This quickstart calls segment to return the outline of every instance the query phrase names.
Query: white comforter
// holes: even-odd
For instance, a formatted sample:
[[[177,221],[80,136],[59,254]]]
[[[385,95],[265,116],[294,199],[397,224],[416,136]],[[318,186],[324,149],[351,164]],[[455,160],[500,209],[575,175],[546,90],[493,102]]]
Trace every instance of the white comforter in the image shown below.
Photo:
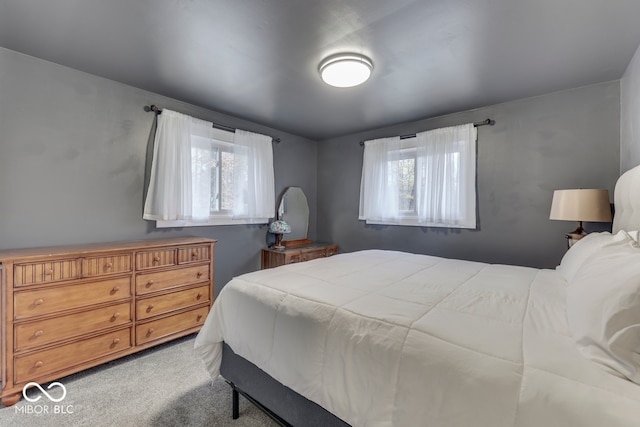
[[[556,271],[501,265],[492,265],[390,251],[371,250],[341,255],[247,274],[233,279],[222,290],[194,345],[214,378],[219,372],[223,340],[237,353],[286,385],[354,426],[577,426],[640,426],[640,387],[604,371],[579,354],[568,332],[565,311],[566,283]]]

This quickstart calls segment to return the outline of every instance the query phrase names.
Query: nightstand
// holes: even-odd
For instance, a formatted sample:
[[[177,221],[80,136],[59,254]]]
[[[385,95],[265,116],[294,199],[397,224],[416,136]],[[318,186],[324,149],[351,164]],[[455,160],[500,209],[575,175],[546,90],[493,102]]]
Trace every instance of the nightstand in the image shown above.
[[[314,259],[331,256],[338,253],[338,246],[326,243],[317,242],[306,246],[298,248],[284,249],[280,250],[276,249],[262,249],[262,269],[272,268],[288,264],[307,261]]]

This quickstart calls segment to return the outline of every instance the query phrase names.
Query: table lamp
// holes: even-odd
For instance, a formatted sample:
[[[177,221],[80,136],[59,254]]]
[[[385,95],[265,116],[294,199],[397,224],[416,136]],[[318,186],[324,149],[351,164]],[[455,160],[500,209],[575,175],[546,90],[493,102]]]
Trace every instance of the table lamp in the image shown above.
[[[282,235],[286,234],[291,232],[291,228],[288,223],[283,220],[277,220],[272,222],[269,226],[269,232],[276,235],[276,242],[273,248],[278,249],[284,249],[286,246],[281,245]]]
[[[612,217],[608,190],[604,189],[567,189],[563,190],[554,190],[550,214],[549,219],[554,220],[578,221],[579,225],[575,230],[565,235],[569,239],[578,240],[587,234],[583,227],[583,221],[592,222],[612,222]]]

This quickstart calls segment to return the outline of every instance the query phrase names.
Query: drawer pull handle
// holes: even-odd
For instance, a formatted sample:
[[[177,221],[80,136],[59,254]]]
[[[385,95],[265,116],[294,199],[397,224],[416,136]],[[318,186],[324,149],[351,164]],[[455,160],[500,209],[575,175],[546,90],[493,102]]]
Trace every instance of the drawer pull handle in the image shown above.
[[[196,276],[199,278],[204,274],[201,272],[197,272]]]
[[[154,283],[154,281],[153,280],[149,280],[146,284],[145,286],[148,288],[152,286]]]
[[[197,320],[195,321],[200,322],[203,317],[203,316],[202,314],[198,314],[197,319]]]
[[[111,294],[115,294],[116,293],[121,289],[120,286],[114,286],[112,289]]]
[[[119,317],[120,317],[120,313],[119,312],[115,312],[112,316],[113,317],[110,319],[115,320]]]
[[[44,300],[40,298],[40,299],[35,300],[33,304],[36,306],[42,305],[44,302]]]
[[[117,345],[120,341],[120,338],[115,338],[112,343],[113,345]]]
[[[203,295],[202,293],[198,293],[196,297],[197,300],[200,300],[201,299]]]
[[[111,262],[109,262],[105,264],[105,269],[109,269],[113,267],[113,263]]]
[[[155,330],[153,329],[155,328],[149,328],[147,333],[146,336],[148,337],[152,335]]]
[[[53,269],[50,269],[46,271],[45,274],[49,276],[53,275],[54,272]]]
[[[159,256],[155,256],[153,259],[153,262],[158,263],[156,262],[160,262],[160,258]]]
[[[39,337],[43,335],[44,333],[44,331],[42,330],[38,330],[36,331],[35,331],[34,335],[35,337]]]
[[[154,304],[149,304],[146,311],[148,312],[146,313],[152,312],[150,311],[154,308]]]
[[[37,361],[34,365],[33,367],[35,368],[39,368],[43,366],[45,364],[41,361]]]
[[[195,251],[191,253],[192,258],[196,258],[198,254],[197,255],[197,251],[196,253]]]

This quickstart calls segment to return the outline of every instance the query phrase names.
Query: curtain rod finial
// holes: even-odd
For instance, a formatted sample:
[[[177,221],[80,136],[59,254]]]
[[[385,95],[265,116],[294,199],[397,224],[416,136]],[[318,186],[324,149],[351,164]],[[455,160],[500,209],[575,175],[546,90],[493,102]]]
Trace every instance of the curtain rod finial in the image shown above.
[[[144,108],[145,112],[153,112],[156,114],[161,114],[162,110],[161,110],[155,105],[151,105],[149,106],[145,105]]]

